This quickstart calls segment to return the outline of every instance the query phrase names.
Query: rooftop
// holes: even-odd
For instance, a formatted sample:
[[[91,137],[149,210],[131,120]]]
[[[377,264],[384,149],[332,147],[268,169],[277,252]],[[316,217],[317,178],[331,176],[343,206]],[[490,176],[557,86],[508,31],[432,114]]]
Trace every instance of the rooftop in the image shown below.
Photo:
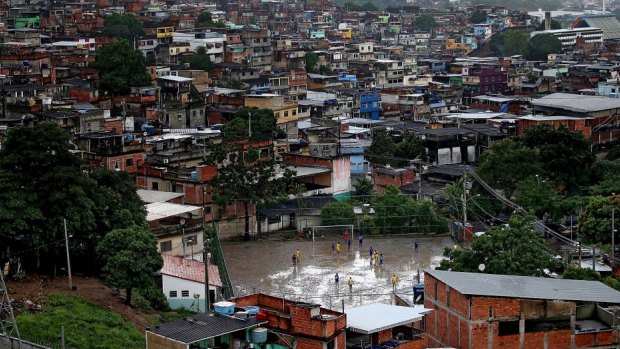
[[[186,318],[161,324],[151,328],[147,328],[147,331],[185,344],[189,344],[230,333],[239,331],[258,326],[267,323],[267,321],[261,321],[256,319],[256,317],[251,317],[247,319],[240,319],[225,315],[200,313]]]
[[[184,196],[184,194],[182,193],[171,192],[167,192],[152,190],[138,189],[137,192],[140,199],[146,203],[165,202],[172,200],[176,198]]]
[[[169,217],[180,215],[184,213],[188,213],[196,211],[201,209],[200,207],[170,203],[166,202],[155,202],[146,205],[147,216],[146,218],[147,222],[154,221]]]
[[[347,317],[347,324],[348,330],[359,333],[370,334],[378,332],[387,329],[419,321],[423,318],[424,314],[431,312],[433,310],[420,307],[410,307],[400,306],[378,303],[374,303],[345,310]]]
[[[586,113],[620,108],[620,99],[611,98],[604,96],[592,96],[563,93],[554,93],[538,99],[532,100],[532,105],[534,106],[554,108],[581,113]]]
[[[513,298],[593,302],[620,304],[620,292],[613,289],[598,281],[570,280],[527,276],[499,275],[479,273],[472,273],[445,271],[426,269],[426,273],[465,295]]]
[[[175,277],[204,284],[205,282],[205,275],[204,262],[191,259],[186,259],[182,257],[162,254],[164,264],[161,270],[161,274]],[[218,287],[222,287],[223,285],[219,275],[219,271],[217,265],[209,264],[209,284]]]

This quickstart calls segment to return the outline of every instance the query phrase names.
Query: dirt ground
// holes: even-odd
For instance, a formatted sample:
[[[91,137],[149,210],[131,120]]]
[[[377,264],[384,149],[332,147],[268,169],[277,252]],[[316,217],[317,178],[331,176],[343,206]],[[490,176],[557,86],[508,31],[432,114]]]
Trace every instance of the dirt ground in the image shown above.
[[[75,290],[69,290],[68,277],[60,277],[52,278],[44,276],[33,275],[26,277],[20,281],[5,280],[7,284],[9,295],[17,304],[23,304],[28,300],[32,302],[36,305],[43,303],[48,295],[52,293],[75,296],[116,312],[131,322],[142,331],[150,325],[146,314],[138,309],[124,305],[124,292],[119,292],[117,289],[104,285],[99,279],[90,277],[74,276],[72,280]],[[20,310],[16,308],[16,313]]]

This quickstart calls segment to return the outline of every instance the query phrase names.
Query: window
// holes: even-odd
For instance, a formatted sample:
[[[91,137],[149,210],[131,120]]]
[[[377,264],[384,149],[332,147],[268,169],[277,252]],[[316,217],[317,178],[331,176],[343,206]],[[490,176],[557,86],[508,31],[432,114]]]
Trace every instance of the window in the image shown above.
[[[181,297],[189,297],[189,290],[182,290],[181,293]]]
[[[176,298],[177,296],[177,291],[169,291],[169,297],[172,298]]]
[[[324,348],[327,349],[337,349],[336,339],[333,340],[329,342],[325,343]]]
[[[158,182],[152,182],[152,190],[158,190]]]
[[[284,116],[285,118],[289,116],[289,112],[288,111],[284,111]]]
[[[172,241],[170,240],[166,241],[164,241],[160,243],[160,252],[164,252],[171,251],[172,249]]]
[[[126,166],[133,166],[133,160],[132,158],[128,158],[127,160],[126,158]]]

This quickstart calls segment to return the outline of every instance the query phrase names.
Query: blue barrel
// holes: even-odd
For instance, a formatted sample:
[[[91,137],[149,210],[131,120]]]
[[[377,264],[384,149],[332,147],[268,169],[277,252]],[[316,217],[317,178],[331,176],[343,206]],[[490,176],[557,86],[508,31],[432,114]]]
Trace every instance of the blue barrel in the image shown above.
[[[254,343],[265,343],[267,339],[267,334],[268,330],[266,328],[258,327],[253,330],[251,336],[253,344]]]
[[[251,316],[255,316],[260,310],[261,309],[257,306],[247,306],[243,308],[246,310],[245,311]]]

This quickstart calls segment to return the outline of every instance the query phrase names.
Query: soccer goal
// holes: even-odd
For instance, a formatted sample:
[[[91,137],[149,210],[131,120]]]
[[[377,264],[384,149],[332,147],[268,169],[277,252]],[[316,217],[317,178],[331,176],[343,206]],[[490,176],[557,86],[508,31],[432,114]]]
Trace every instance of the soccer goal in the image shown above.
[[[346,231],[352,241],[354,238],[354,225],[326,225],[322,226],[312,226],[312,241],[314,242],[316,237],[334,239],[339,238],[343,238]]]

